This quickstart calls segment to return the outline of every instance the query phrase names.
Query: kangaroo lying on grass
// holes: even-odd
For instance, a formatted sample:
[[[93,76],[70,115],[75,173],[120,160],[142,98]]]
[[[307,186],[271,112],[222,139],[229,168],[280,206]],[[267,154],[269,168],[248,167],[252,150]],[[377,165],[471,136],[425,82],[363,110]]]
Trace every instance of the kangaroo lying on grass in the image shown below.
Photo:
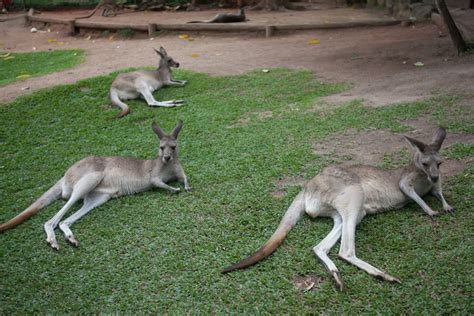
[[[188,82],[183,80],[173,80],[171,77],[171,67],[179,68],[179,63],[174,61],[167,53],[162,46],[159,51],[155,49],[156,53],[161,57],[158,69],[151,71],[144,70],[127,73],[119,74],[112,83],[110,91],[110,98],[113,104],[123,109],[117,116],[119,118],[127,115],[130,111],[128,105],[120,100],[136,99],[140,96],[144,98],[149,106],[160,106],[167,107],[180,106],[185,102],[181,100],[174,100],[158,102],[154,98],[152,93],[164,86],[183,86]]]
[[[334,225],[331,231],[313,250],[316,255],[324,264],[335,280],[339,289],[343,290],[343,283],[337,268],[327,254],[340,238],[341,240],[339,257],[376,277],[389,281],[401,283],[399,279],[384,272],[356,257],[355,244],[355,237],[356,225],[368,214],[378,213],[387,210],[400,208],[412,200],[416,202],[429,216],[438,215],[419,197],[431,192],[442,202],[444,210],[451,213],[455,211],[445,200],[442,193],[439,167],[441,160],[438,154],[446,135],[445,129],[439,128],[430,145],[408,137],[405,137],[414,149],[414,161],[410,166],[395,170],[381,170],[374,167],[361,165],[347,166],[332,166],[325,168],[322,172],[307,183],[302,191],[298,194],[285,214],[277,229],[268,241],[253,255],[223,270],[222,273],[244,268],[254,264],[265,258],[274,252],[289,232],[305,212],[312,217],[322,216],[333,217]]]
[[[77,162],[68,169],[62,178],[27,209],[9,221],[0,225],[0,231],[4,231],[18,225],[42,209],[61,197],[68,200],[58,213],[43,225],[47,236],[47,241],[53,249],[59,250],[54,231],[58,224],[67,241],[76,246],[80,245],[69,227],[94,208],[106,203],[109,199],[125,195],[129,195],[145,191],[156,187],[166,189],[174,193],[180,192],[179,188],[171,187],[165,183],[175,180],[183,182],[187,193],[192,191],[178,159],[178,151],[177,138],[183,124],[180,120],[170,135],[166,135],[154,121],[151,128],[158,136],[160,140],[158,156],[155,160],[142,160],[133,158],[117,157],[101,157],[91,156]],[[59,222],[72,205],[80,199],[84,199],[84,204],[79,210],[64,221]]]
[[[240,8],[238,13],[234,14],[229,13],[219,14],[218,14],[213,18],[209,20],[194,21],[186,22],[189,23],[229,23],[242,22],[246,21],[246,18],[245,13],[243,8]]]

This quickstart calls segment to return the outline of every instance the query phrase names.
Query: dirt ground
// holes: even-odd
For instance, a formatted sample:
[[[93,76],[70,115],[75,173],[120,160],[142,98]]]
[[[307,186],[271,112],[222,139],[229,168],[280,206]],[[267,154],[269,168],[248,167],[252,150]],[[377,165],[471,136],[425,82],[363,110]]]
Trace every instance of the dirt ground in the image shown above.
[[[318,79],[331,82],[346,81],[353,83],[353,89],[338,95],[330,97],[328,101],[339,102],[354,99],[365,99],[368,104],[382,105],[425,98],[435,93],[464,92],[474,92],[474,55],[456,57],[449,37],[439,37],[437,27],[429,23],[419,24],[408,27],[397,26],[305,31],[282,34],[266,39],[262,34],[252,33],[227,34],[207,33],[190,33],[194,41],[181,40],[178,33],[162,34],[152,40],[141,34],[132,39],[110,39],[110,34],[101,37],[101,32],[94,33],[89,39],[88,34],[71,37],[66,34],[66,30],[59,26],[50,26],[51,32],[30,33],[29,28],[24,27],[21,19],[0,23],[0,48],[9,51],[38,51],[52,49],[81,48],[87,51],[87,59],[83,64],[65,71],[8,85],[0,88],[0,102],[10,101],[19,96],[52,85],[72,83],[89,77],[108,73],[121,68],[156,65],[157,60],[152,48],[164,46],[173,57],[180,62],[183,68],[215,75],[239,74],[258,68],[285,67],[311,69]],[[308,11],[301,15],[297,12],[257,13],[249,12],[249,19],[255,21],[278,17],[282,22],[289,23],[297,16],[299,23],[341,20],[341,9]],[[162,21],[166,15],[168,20],[183,19],[183,15],[191,19],[212,16],[218,11],[209,10],[197,12],[156,12],[156,20]],[[383,12],[368,10],[353,10],[354,14],[344,10],[351,19],[383,19]],[[142,13],[124,14],[120,19],[126,18],[131,22],[140,22],[143,17]],[[57,16],[80,15],[87,11],[56,12]],[[115,18],[104,18],[96,16],[92,19],[109,21]],[[414,62],[423,61],[424,67],[414,67]],[[311,39],[319,40],[320,44],[308,44]],[[48,39],[54,39],[65,44],[60,45]]]

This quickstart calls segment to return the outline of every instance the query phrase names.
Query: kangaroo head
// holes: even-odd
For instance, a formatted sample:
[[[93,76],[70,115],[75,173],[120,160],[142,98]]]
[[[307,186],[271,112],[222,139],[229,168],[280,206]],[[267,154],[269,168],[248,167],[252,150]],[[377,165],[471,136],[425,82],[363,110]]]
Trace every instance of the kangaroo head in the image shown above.
[[[159,68],[165,67],[168,68],[174,67],[177,68],[179,67],[179,63],[175,61],[169,56],[168,55],[166,51],[163,47],[160,47],[160,50],[156,50],[155,48],[155,51],[161,58],[159,65]]]
[[[425,173],[430,181],[434,183],[438,181],[440,172],[439,171],[439,167],[442,162],[442,160],[439,155],[439,151],[444,140],[446,136],[446,132],[444,128],[439,128],[435,134],[430,144],[426,144],[422,142],[412,138],[405,136],[405,137],[413,148],[414,150],[414,163],[417,168]]]
[[[171,134],[167,135],[161,129],[155,122],[152,123],[152,127],[153,131],[157,134],[160,140],[160,144],[158,156],[164,164],[178,157],[178,149],[177,138],[180,131],[183,125],[183,123],[180,119],[177,124],[173,130]]]

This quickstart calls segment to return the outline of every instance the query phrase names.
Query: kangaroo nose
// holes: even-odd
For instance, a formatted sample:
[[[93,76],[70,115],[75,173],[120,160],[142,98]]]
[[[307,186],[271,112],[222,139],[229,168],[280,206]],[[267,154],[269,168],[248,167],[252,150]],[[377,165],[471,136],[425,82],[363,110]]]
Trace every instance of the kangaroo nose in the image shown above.
[[[171,157],[170,156],[166,156],[164,157],[165,161],[169,161]]]
[[[440,176],[432,176],[431,178],[432,182],[436,183],[438,181],[439,177]]]
[[[176,66],[178,69],[180,65],[177,61]]]

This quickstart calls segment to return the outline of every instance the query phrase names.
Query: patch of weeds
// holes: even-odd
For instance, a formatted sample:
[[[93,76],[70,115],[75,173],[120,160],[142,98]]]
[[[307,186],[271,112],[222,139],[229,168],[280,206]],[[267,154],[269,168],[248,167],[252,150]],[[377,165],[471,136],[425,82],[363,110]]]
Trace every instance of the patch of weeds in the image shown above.
[[[7,56],[0,59],[0,87],[19,80],[25,80],[31,77],[36,77],[55,72],[61,71],[65,69],[73,67],[84,61],[84,50],[73,49],[75,50],[59,50],[42,52],[22,53],[12,53],[0,52],[0,56]]]
[[[467,144],[457,143],[450,147],[447,151],[445,155],[447,158],[460,160],[464,158],[470,157],[474,157],[474,145],[472,144]]]
[[[135,33],[135,31],[131,29],[127,28],[116,31],[118,35],[118,36],[125,39],[129,39],[134,37]]]

